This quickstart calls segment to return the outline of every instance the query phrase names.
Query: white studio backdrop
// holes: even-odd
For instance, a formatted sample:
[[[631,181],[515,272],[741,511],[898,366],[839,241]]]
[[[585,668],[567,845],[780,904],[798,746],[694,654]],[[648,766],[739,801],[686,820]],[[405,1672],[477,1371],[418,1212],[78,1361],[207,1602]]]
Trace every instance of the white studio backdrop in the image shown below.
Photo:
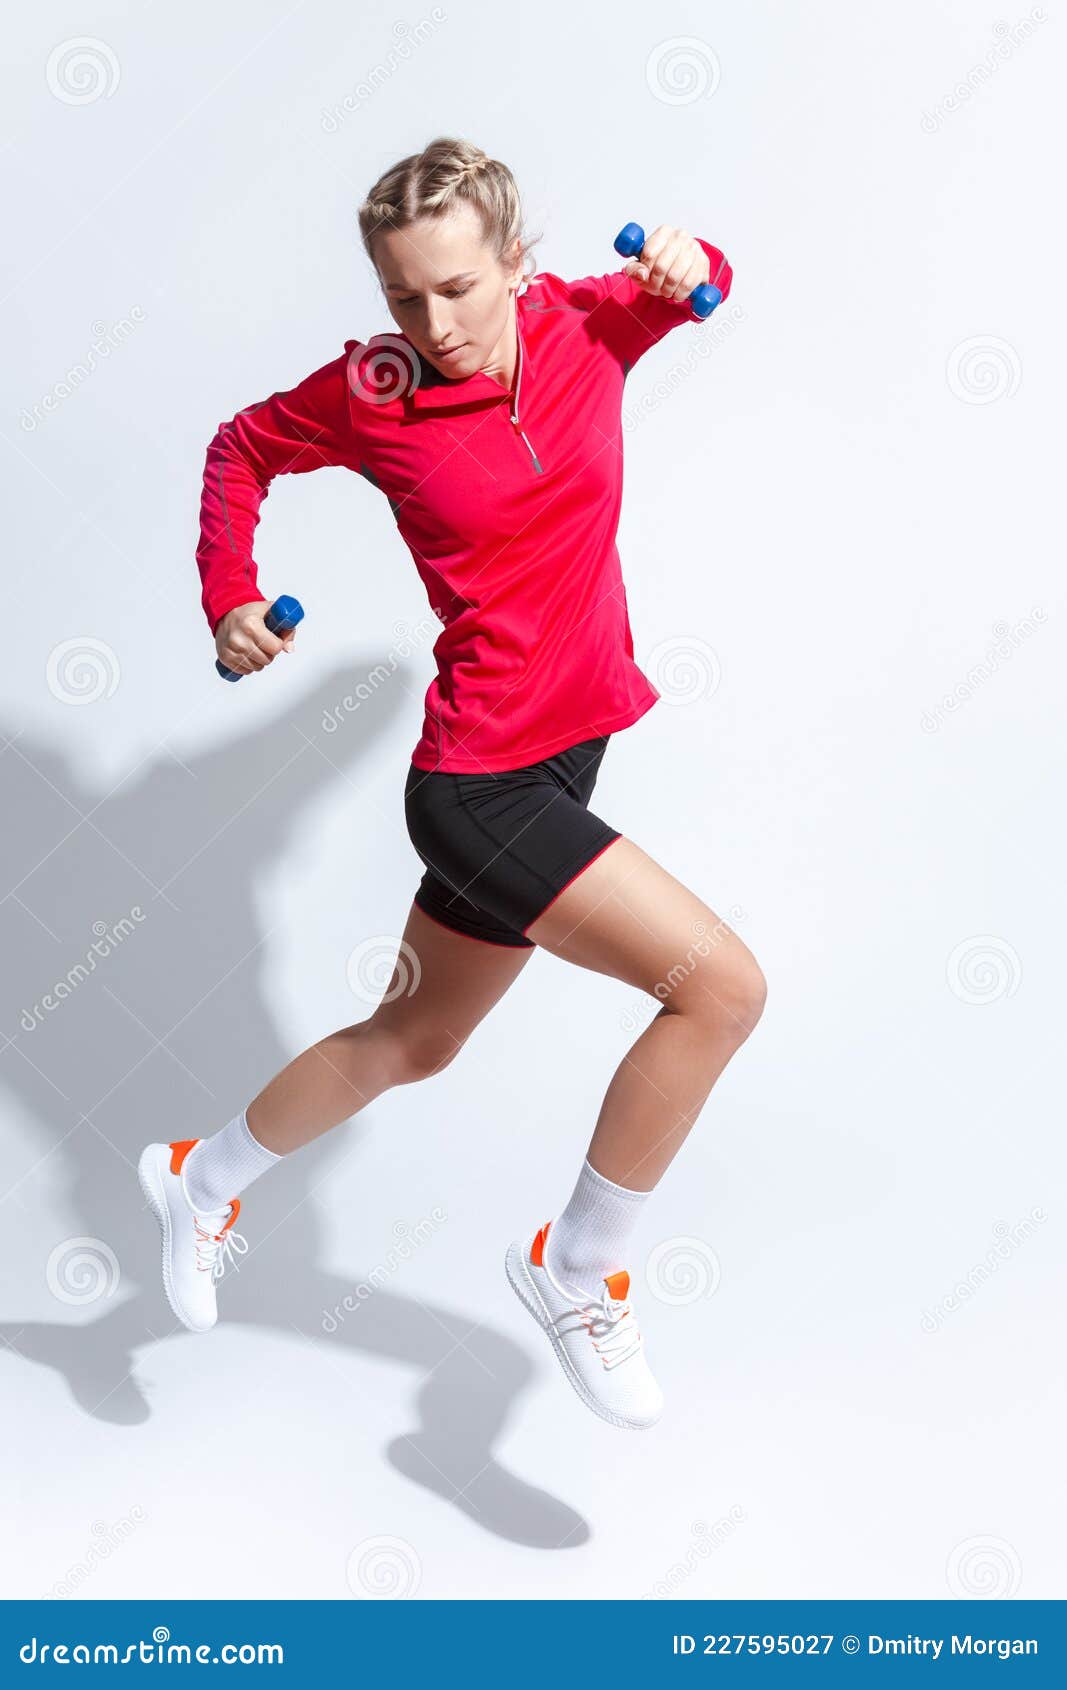
[[[3,677],[3,1341],[6,1596],[161,1596],[1054,1596],[1063,1589],[1064,1541],[1047,1505],[1061,1425],[1064,1165],[1060,1071],[1065,839],[1061,762],[1065,603],[1058,509],[1065,337],[1052,160],[1062,153],[1063,10],[772,5],[504,9],[463,0],[409,13],[326,0],[300,5],[42,7],[11,22],[3,124],[7,643]],[[593,805],[736,925],[769,976],[765,1018],[723,1078],[641,1223],[638,1305],[670,1417],[638,1444],[582,1413],[503,1282],[502,1251],[567,1195],[610,1074],[655,1007],[630,989],[539,955],[445,1074],[382,1099],[250,1190],[241,1225],[260,1247],[220,1298],[220,1326],[200,1339],[173,1329],[132,1167],[143,1141],[216,1131],[300,1048],[371,1011],[367,980],[401,932],[421,867],[403,829],[402,786],[432,668],[434,625],[384,498],[340,469],[275,481],[257,532],[262,589],[306,604],[296,655],[238,688],[217,681],[194,560],[203,453],[218,423],[392,324],[357,239],[355,207],[383,168],[441,133],[463,135],[511,165],[523,191],[540,267],[573,277],[619,267],[611,242],[624,221],[675,223],[722,245],[736,270],[733,296],[710,323],[668,336],[630,375],[622,554],[638,659],[665,696],[609,748]],[[48,991],[124,918],[133,929],[78,989],[44,1009]]]

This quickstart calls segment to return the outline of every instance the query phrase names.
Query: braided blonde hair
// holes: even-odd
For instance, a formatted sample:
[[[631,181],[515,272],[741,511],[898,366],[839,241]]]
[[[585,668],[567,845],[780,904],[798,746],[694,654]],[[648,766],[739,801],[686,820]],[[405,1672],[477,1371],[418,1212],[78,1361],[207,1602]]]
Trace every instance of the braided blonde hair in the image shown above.
[[[470,142],[452,137],[437,137],[420,152],[403,159],[386,171],[370,190],[358,213],[362,243],[376,270],[372,239],[381,228],[402,229],[422,218],[445,217],[458,203],[468,202],[478,214],[485,241],[498,261],[508,261],[518,239],[525,277],[533,274],[532,249],[540,234],[524,238],[522,210],[518,189],[510,169]]]

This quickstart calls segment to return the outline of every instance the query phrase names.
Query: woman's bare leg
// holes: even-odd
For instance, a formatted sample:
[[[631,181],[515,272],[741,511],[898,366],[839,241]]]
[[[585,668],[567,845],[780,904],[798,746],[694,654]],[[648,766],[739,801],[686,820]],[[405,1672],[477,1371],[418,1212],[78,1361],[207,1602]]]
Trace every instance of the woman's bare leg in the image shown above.
[[[718,1076],[760,1019],[766,995],[765,978],[749,948],[712,910],[629,839],[622,836],[590,864],[526,931],[526,936],[559,957],[626,982],[661,1000],[663,1007],[623,1059],[608,1088],[588,1150],[590,1166],[613,1184],[644,1192],[654,1187],[685,1139]]]
[[[533,953],[531,948],[497,945],[446,929],[412,904],[393,976],[378,1006],[368,1018],[330,1034],[303,1052],[278,1073],[247,1107],[246,1120],[256,1140],[277,1155],[288,1154],[354,1115],[386,1090],[436,1074],[454,1058],[470,1034],[516,978]]]

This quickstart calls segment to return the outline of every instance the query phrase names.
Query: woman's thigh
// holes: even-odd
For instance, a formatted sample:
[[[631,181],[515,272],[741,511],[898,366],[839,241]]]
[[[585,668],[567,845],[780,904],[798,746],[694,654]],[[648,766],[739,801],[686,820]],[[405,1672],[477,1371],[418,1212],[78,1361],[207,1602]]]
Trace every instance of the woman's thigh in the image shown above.
[[[414,1076],[435,1071],[448,1062],[521,972],[534,950],[490,943],[444,927],[412,903],[392,977],[371,1019],[378,1029],[403,1042],[404,1056]]]
[[[588,866],[526,930],[527,937],[563,959],[627,982],[657,998],[667,1009],[710,1017],[731,1017],[746,1035],[759,1017],[767,985],[755,957],[737,934],[701,899],[628,838],[622,835]]]

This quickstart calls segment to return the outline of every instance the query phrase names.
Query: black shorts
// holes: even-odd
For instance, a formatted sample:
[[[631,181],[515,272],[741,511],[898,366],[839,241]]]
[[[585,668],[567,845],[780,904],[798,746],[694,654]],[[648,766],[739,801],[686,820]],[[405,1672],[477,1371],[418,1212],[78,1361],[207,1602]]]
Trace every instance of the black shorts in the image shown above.
[[[585,741],[529,766],[489,773],[429,772],[411,764],[405,785],[405,818],[410,839],[426,869],[413,900],[425,913],[451,929],[488,942],[519,947],[531,947],[526,931],[569,882],[621,834],[587,810],[609,735]]]

